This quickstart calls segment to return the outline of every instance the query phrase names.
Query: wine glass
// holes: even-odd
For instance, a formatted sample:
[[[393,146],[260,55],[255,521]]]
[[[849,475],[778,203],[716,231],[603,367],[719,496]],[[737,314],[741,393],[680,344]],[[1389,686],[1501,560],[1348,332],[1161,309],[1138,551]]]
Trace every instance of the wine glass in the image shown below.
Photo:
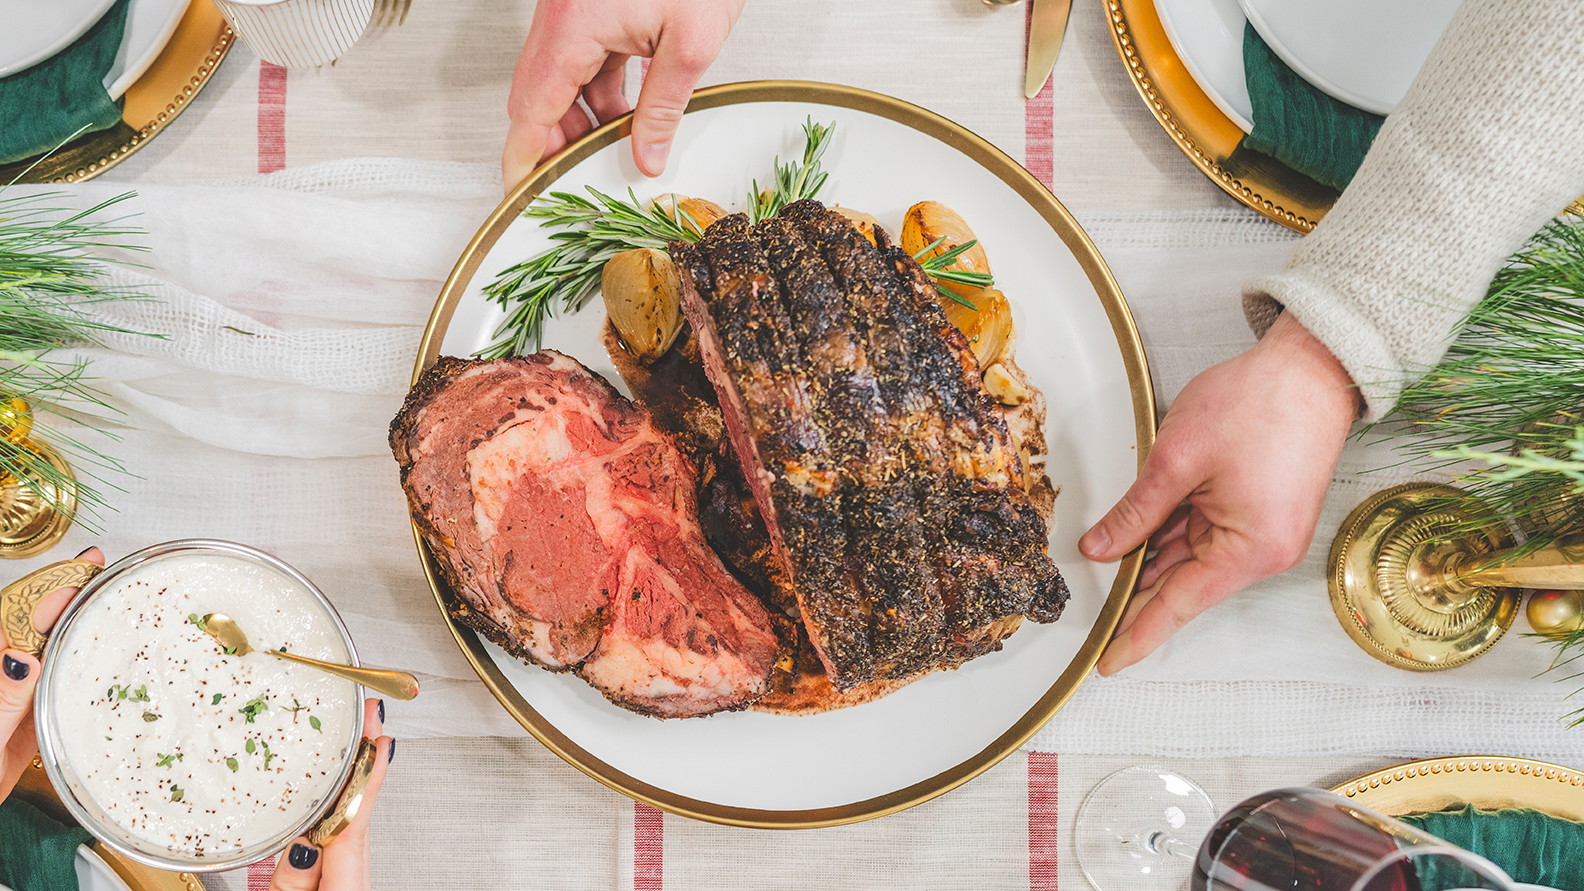
[[[1207,794],[1196,784],[1180,774],[1155,766],[1144,765],[1126,768],[1105,778],[1088,793],[1079,809],[1074,826],[1077,861],[1085,877],[1097,891],[1181,891],[1189,879],[1200,843],[1216,824],[1218,813]]]
[[[1491,862],[1408,825],[1379,814],[1331,792],[1308,788],[1287,788],[1254,796],[1230,810],[1206,837],[1194,861],[1192,891],[1272,891],[1301,888],[1305,891],[1464,891],[1516,891],[1537,886],[1519,885]]]

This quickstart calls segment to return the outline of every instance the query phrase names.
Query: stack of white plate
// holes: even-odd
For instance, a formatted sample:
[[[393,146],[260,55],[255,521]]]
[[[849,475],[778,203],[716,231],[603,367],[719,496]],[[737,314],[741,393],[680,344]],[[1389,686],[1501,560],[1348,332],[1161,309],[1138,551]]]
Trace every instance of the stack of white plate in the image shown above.
[[[1243,41],[1245,26],[1250,23],[1272,51],[1306,81],[1333,97],[1364,110],[1385,115],[1397,106],[1457,7],[1457,0],[1242,0],[1154,0],[1170,42],[1192,76],[1221,111],[1246,132],[1252,128],[1252,110],[1244,76]]]

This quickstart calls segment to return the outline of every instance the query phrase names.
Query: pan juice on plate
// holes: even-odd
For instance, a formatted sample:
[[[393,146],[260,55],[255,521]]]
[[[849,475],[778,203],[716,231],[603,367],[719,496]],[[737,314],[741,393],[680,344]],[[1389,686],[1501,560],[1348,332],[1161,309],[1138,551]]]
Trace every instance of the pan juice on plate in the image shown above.
[[[111,580],[72,618],[69,635],[53,643],[47,657],[61,664],[50,690],[63,761],[69,765],[77,797],[95,803],[104,820],[140,843],[194,858],[224,857],[288,831],[338,792],[347,744],[357,725],[357,688],[348,681],[270,657],[260,650],[282,648],[316,658],[345,662],[350,655],[335,625],[301,584],[269,567],[225,554],[174,554],[139,565]],[[226,613],[245,630],[256,651],[243,656],[227,654],[203,629],[203,615]]]

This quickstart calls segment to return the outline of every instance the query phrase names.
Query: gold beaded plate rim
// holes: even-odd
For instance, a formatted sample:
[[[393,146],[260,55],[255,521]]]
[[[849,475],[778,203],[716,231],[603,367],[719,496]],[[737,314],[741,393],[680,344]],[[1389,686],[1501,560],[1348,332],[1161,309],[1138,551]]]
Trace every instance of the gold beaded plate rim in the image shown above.
[[[78,182],[94,178],[122,161],[148,143],[191,104],[191,100],[203,89],[234,43],[234,35],[210,0],[195,0],[187,8],[163,51],[126,93],[121,122],[108,129],[83,136],[47,156],[0,165],[0,183]]]
[[[1332,791],[1388,816],[1430,812],[1471,804],[1480,809],[1530,808],[1553,817],[1584,821],[1584,773],[1565,766],[1532,759],[1484,755],[1469,755],[1416,760],[1378,770],[1332,787]]]
[[[1108,26],[1117,51],[1139,96],[1163,129],[1198,168],[1231,197],[1276,222],[1300,232],[1309,232],[1335,201],[1340,193],[1273,159],[1238,148],[1244,132],[1214,104],[1192,76],[1168,38],[1153,0],[1106,0]]]
[[[93,843],[91,848],[132,891],[205,891],[205,887],[196,874],[161,870],[134,861],[104,845]],[[27,801],[54,819],[70,824],[75,824],[49,781],[40,759],[35,757],[28,768],[24,770],[15,791],[20,798]]]

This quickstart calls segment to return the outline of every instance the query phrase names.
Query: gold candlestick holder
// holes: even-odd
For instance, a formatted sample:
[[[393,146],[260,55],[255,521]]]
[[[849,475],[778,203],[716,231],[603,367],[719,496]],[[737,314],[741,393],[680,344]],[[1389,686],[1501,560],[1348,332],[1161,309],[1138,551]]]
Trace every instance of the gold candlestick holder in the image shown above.
[[[30,438],[31,413],[27,403],[19,398],[0,395],[0,437],[16,448],[30,451],[59,472],[55,480],[33,479],[26,481],[0,470],[0,558],[21,559],[42,553],[60,541],[70,526],[77,505],[77,488],[70,466],[54,449]]]
[[[1332,607],[1345,630],[1367,653],[1391,665],[1417,671],[1443,670],[1463,664],[1485,653],[1512,626],[1525,588],[1584,589],[1584,541],[1565,542],[1517,556],[1507,531],[1491,528],[1476,534],[1467,532],[1483,514],[1465,492],[1446,485],[1411,483],[1377,493],[1354,510],[1344,522],[1332,546],[1328,576]]]

